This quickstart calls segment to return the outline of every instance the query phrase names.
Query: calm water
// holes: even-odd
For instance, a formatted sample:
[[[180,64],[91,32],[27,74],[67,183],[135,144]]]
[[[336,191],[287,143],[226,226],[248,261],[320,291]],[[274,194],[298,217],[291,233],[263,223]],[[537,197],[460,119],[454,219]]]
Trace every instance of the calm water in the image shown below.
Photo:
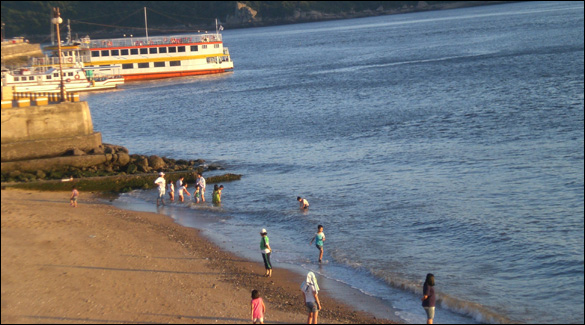
[[[91,107],[95,129],[102,132],[104,142],[125,145],[132,152],[223,163],[229,172],[245,174],[241,181],[225,184],[222,207],[176,205],[164,210],[182,224],[205,228],[221,245],[258,260],[259,229],[268,228],[276,266],[290,265],[318,271],[322,278],[352,286],[367,295],[379,298],[393,314],[407,322],[425,322],[424,312],[420,306],[421,283],[427,273],[435,273],[439,302],[435,323],[460,322],[516,322],[583,323],[584,289],[584,14],[583,3],[534,2],[328,22],[225,31],[224,39],[235,61],[235,72],[217,76],[184,78],[127,84],[119,91],[85,95]],[[319,223],[326,227],[325,265],[317,267],[317,250],[307,244]],[[136,192],[121,198],[121,203],[154,202],[154,192]],[[312,206],[305,214],[297,209],[296,196],[306,197]]]

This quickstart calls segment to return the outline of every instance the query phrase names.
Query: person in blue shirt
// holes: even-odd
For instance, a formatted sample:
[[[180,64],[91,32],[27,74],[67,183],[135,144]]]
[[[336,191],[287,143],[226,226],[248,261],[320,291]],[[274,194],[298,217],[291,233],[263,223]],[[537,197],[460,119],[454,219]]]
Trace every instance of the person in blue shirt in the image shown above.
[[[325,235],[323,231],[323,227],[322,225],[318,225],[318,232],[313,238],[310,243],[311,244],[315,241],[317,249],[319,249],[320,252],[319,257],[319,263],[323,262],[322,261],[323,255],[323,246],[325,239]]]

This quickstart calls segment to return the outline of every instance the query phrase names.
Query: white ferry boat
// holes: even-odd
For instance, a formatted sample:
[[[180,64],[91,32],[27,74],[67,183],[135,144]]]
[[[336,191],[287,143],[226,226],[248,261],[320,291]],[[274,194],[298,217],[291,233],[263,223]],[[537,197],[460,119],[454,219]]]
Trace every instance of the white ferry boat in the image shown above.
[[[83,64],[84,68],[117,65],[121,66],[120,75],[126,80],[140,80],[220,73],[232,70],[233,65],[228,48],[223,46],[222,35],[218,33],[198,34],[174,36],[144,37],[139,38],[133,37],[91,40],[88,36],[70,45],[61,45],[63,63],[66,67],[78,62]],[[57,46],[51,46],[44,49],[52,51],[52,57],[47,57],[32,63],[36,66],[53,66],[58,65]]]
[[[63,82],[66,92],[77,92],[99,90],[112,89],[124,83],[124,79],[120,76],[116,76],[115,72],[119,67],[114,66],[110,67],[102,67],[98,69],[85,69],[78,67],[71,67],[63,68]],[[25,68],[20,69],[14,72],[4,72],[2,76],[2,85],[12,87],[15,93],[25,92],[28,93],[60,93],[61,76],[58,68],[53,67],[45,70],[36,70]]]

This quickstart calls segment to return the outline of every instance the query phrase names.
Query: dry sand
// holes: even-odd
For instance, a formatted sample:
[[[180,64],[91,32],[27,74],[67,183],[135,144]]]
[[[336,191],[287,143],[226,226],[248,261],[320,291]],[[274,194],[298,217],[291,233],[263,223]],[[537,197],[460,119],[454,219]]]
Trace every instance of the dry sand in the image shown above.
[[[70,193],[27,191],[10,189],[1,191],[1,323],[250,323],[250,294],[252,289],[259,289],[267,308],[265,323],[305,323],[307,319],[300,287],[303,277],[292,272],[275,269],[273,278],[263,278],[264,268],[261,263],[248,261],[226,252],[200,236],[197,230],[180,226],[164,215],[152,213],[126,211],[104,204],[95,196],[81,192],[78,209],[69,206]],[[319,319],[320,323],[389,323],[361,312],[357,312],[328,296],[322,290],[320,297],[323,307]]]

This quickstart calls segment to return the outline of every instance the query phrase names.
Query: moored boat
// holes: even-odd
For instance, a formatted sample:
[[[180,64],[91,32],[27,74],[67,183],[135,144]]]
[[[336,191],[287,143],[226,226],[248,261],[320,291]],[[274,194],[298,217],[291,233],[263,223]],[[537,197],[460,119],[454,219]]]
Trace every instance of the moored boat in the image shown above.
[[[222,35],[218,33],[205,33],[200,34],[173,36],[146,37],[140,38],[131,37],[123,38],[91,40],[87,37],[76,42],[62,46],[62,57],[64,66],[80,63],[87,69],[107,65],[121,65],[120,75],[126,80],[140,80],[220,73],[232,70],[233,65],[228,48],[223,46]],[[58,64],[57,47],[51,46],[44,49],[52,51],[53,56],[36,61],[35,66],[54,66]]]
[[[17,93],[59,93],[61,88],[61,77],[59,69],[54,67],[47,69],[39,70],[24,68],[15,71],[3,73],[2,82],[3,86],[13,87],[13,91]],[[67,67],[63,68],[63,84],[66,92],[78,92],[99,90],[112,89],[124,83],[124,79],[120,76],[115,76],[116,65],[109,67],[103,67],[96,69],[87,69],[76,67]]]

